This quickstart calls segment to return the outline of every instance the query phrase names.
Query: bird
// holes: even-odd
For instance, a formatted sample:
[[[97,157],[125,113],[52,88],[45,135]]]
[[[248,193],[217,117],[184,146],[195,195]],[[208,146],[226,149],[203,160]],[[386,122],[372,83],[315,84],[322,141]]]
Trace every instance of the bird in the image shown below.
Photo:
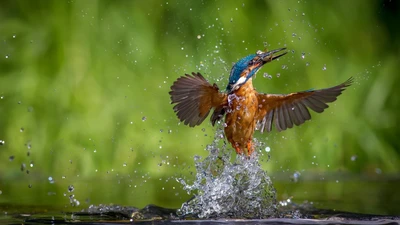
[[[327,103],[334,102],[343,91],[353,83],[353,77],[338,85],[328,88],[316,90],[312,89],[304,91],[287,94],[277,94],[259,93],[253,86],[253,79],[258,71],[266,64],[275,60],[283,56],[287,53],[286,48],[281,48],[270,51],[259,51],[242,58],[234,64],[230,72],[228,84],[225,91],[220,91],[218,86],[207,81],[199,72],[185,75],[178,78],[171,86],[170,94],[171,104],[174,104],[173,109],[180,121],[192,128],[193,127],[201,124],[209,114],[211,110],[214,110],[210,118],[211,122],[213,126],[225,116],[223,125],[225,136],[235,150],[237,154],[249,156],[254,152],[253,135],[256,130],[263,132],[271,132],[273,126],[279,132],[302,124],[311,118],[309,109],[318,113],[322,113],[328,107]]]

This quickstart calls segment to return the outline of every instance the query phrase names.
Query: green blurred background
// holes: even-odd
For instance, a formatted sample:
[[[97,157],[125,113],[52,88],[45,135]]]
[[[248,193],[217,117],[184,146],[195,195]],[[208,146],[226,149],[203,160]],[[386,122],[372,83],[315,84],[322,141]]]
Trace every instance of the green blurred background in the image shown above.
[[[394,187],[398,188],[400,167],[400,143],[398,139],[399,104],[400,90],[395,88],[399,83],[400,42],[398,24],[400,20],[399,1],[175,1],[58,1],[2,0],[0,10],[0,138],[5,143],[0,146],[0,203],[5,211],[11,205],[58,207],[77,210],[70,205],[70,195],[80,203],[78,208],[86,208],[91,204],[116,204],[142,207],[150,203],[176,208],[190,197],[175,180],[176,176],[194,179],[193,155],[206,156],[205,146],[212,142],[215,130],[208,121],[195,129],[179,124],[170,104],[168,92],[174,80],[186,73],[199,71],[223,89],[226,85],[230,67],[239,59],[260,49],[287,47],[290,52],[278,61],[269,64],[260,71],[254,83],[259,92],[283,93],[328,87],[338,84],[353,76],[356,82],[323,114],[312,114],[313,119],[303,125],[281,133],[256,134],[257,138],[271,148],[269,158],[262,148],[262,166],[268,171],[276,185],[279,199],[292,198],[300,203],[306,200],[316,202],[320,206],[367,213],[400,213],[399,208],[381,206],[400,202]],[[74,185],[74,191],[68,190],[68,185]]]

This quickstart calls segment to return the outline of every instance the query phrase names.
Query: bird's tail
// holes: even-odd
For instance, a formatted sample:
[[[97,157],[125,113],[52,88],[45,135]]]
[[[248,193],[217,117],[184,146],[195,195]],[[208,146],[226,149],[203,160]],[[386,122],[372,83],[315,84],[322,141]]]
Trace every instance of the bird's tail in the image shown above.
[[[219,92],[219,89],[216,84],[212,85],[199,73],[192,73],[192,75],[186,74],[175,81],[171,87],[171,91],[169,93],[171,97],[172,104],[176,104],[173,108],[177,115],[180,120],[186,125],[193,127],[201,124],[208,115],[210,111],[213,107],[217,107],[221,105],[225,98],[225,94]]]

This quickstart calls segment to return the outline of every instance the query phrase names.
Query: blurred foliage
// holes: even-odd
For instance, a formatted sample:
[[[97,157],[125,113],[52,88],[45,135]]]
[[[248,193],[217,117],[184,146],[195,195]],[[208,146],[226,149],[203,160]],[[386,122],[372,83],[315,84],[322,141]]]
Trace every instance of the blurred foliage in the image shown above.
[[[167,1],[49,1],[12,0],[0,2],[0,140],[4,140],[4,145],[0,145],[0,186],[2,203],[11,201],[33,204],[68,204],[68,199],[63,194],[72,183],[84,203],[106,203],[129,204],[141,207],[149,203],[172,207],[177,207],[188,198],[174,178],[178,176],[193,177],[193,155],[206,156],[205,146],[212,141],[215,130],[208,121],[193,129],[179,123],[170,104],[168,92],[173,81],[183,74],[198,71],[224,90],[231,65],[239,59],[260,49],[287,47],[291,53],[262,69],[254,83],[259,92],[287,93],[309,89],[329,87],[341,83],[353,75],[355,82],[323,115],[312,114],[313,119],[303,125],[281,133],[257,134],[256,137],[270,147],[271,160],[262,164],[270,173],[279,173],[282,180],[289,180],[295,171],[315,173],[346,172],[373,177],[400,173],[400,143],[398,137],[400,90],[396,89],[399,79],[400,42],[398,25],[400,4],[396,1],[182,1],[175,0]],[[272,79],[265,78],[264,73],[272,74]],[[49,183],[49,177],[54,179],[55,183]]]

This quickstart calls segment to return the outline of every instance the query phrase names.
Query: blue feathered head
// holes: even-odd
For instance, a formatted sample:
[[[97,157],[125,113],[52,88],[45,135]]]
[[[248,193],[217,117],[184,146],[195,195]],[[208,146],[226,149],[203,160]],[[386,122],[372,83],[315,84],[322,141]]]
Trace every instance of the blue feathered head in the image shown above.
[[[282,48],[271,51],[267,52],[258,51],[256,54],[249,55],[241,59],[232,67],[229,78],[229,83],[226,89],[228,93],[236,90],[249,80],[264,64],[280,57],[287,53],[286,51],[278,55],[272,55],[287,48]]]

